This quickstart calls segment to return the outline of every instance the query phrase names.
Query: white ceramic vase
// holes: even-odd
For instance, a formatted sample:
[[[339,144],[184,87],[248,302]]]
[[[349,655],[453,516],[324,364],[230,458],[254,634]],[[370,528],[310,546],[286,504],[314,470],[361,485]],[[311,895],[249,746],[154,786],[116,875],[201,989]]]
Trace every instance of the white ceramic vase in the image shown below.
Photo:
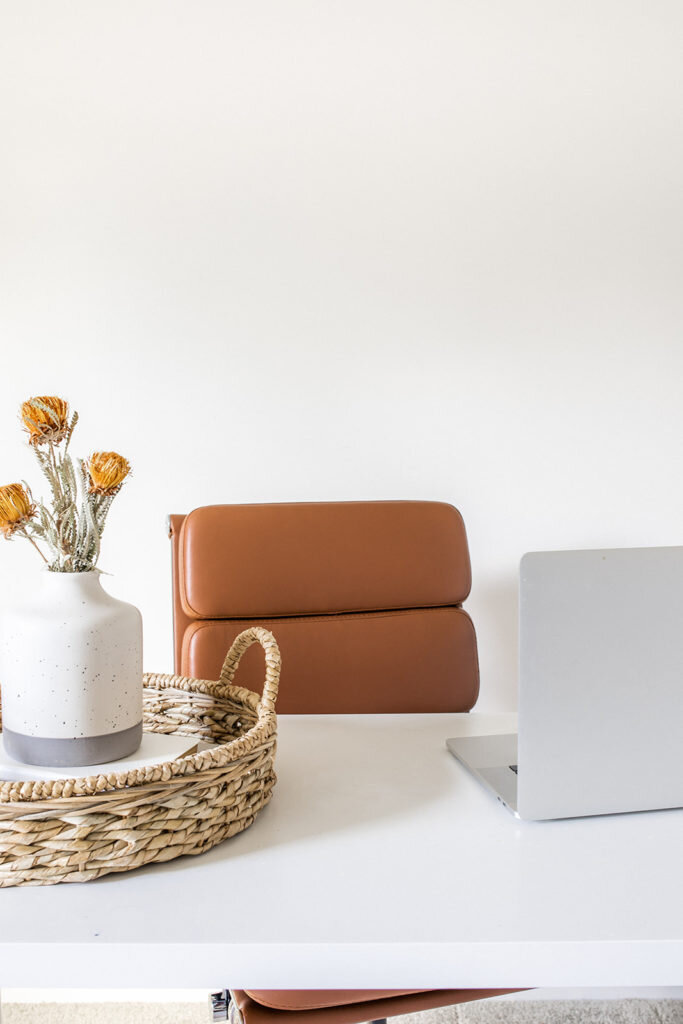
[[[99,572],[68,573],[43,571],[37,591],[28,604],[7,609],[0,619],[0,676],[3,736],[6,752],[15,759],[28,764],[64,767],[98,764],[124,757],[138,750],[142,736],[142,621],[138,609],[105,593]]]

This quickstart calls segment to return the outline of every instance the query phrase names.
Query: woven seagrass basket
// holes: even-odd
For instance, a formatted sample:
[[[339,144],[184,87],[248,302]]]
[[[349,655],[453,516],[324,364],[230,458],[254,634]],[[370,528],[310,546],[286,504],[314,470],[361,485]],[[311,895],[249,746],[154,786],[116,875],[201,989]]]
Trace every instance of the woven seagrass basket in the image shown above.
[[[274,636],[265,629],[254,627],[242,632],[233,643],[217,682],[170,675],[147,674],[144,678],[144,728],[151,732],[174,733],[217,744],[209,749],[166,763],[113,774],[48,781],[0,781],[0,887],[87,881],[109,873],[127,871],[149,863],[167,861],[186,854],[199,854],[248,827],[270,798],[276,779],[273,768],[276,741],[276,701],[280,670],[280,654]],[[231,684],[243,652],[257,641],[265,649],[266,675],[262,696]]]

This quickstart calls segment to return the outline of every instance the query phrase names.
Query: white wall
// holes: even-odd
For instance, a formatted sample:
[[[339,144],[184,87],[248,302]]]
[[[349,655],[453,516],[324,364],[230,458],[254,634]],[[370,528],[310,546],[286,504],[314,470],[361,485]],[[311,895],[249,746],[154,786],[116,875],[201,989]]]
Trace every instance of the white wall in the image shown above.
[[[479,630],[483,708],[512,708],[516,682],[516,573],[519,556],[528,549],[680,543],[683,494],[681,454],[683,148],[680,57],[683,6],[675,0],[461,0],[118,1],[0,2],[0,482],[37,478],[14,416],[28,394],[63,393],[82,414],[74,451],[113,447],[130,456],[136,471],[112,514],[100,566],[115,573],[110,590],[139,604],[145,617],[147,668],[171,670],[170,590],[164,514],[211,502],[417,497],[454,501],[468,524],[474,572],[470,609]],[[0,546],[3,590],[24,586],[36,558],[19,543]]]

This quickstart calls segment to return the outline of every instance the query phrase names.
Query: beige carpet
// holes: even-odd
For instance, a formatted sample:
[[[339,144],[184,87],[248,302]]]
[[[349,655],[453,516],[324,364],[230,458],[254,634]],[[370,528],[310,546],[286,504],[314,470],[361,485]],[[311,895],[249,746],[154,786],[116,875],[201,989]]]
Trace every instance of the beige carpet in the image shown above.
[[[165,1003],[161,1004],[147,1003],[40,1003],[35,1004],[21,1003],[2,1003],[1,1024],[209,1024],[211,1018],[207,1004],[189,1003]]]
[[[406,1015],[400,1024],[683,1024],[683,1000],[655,1000],[641,999],[564,1001],[556,1000],[517,1000],[513,1001],[492,999],[478,1003],[464,1004],[458,1007],[433,1010],[427,1013]]]
[[[491,1001],[400,1017],[401,1024],[683,1024],[683,1000],[664,1000],[629,999],[625,1000],[567,1002],[563,1001]],[[209,1024],[210,1018],[208,1004],[188,1003],[82,1003],[2,1004],[2,1024]]]

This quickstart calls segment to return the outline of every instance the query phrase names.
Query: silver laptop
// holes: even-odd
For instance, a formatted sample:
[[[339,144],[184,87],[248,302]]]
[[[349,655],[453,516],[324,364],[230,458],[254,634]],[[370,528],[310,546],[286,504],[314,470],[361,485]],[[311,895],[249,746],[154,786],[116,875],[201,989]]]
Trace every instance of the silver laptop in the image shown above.
[[[683,546],[583,551],[537,552],[526,554],[520,564],[519,619],[519,734],[448,739],[448,749],[521,819],[546,819],[683,807]]]

